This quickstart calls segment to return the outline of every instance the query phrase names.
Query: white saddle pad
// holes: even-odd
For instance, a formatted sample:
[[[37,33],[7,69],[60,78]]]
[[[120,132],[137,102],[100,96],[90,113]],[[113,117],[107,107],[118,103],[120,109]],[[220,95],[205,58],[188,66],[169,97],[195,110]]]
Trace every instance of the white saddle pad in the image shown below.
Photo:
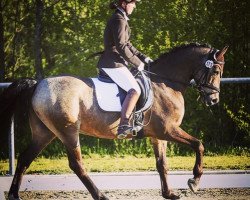
[[[105,111],[120,112],[121,112],[121,106],[120,99],[118,95],[119,92],[118,87],[115,83],[107,83],[99,81],[97,78],[91,78],[95,86],[95,91],[98,103],[101,109]]]

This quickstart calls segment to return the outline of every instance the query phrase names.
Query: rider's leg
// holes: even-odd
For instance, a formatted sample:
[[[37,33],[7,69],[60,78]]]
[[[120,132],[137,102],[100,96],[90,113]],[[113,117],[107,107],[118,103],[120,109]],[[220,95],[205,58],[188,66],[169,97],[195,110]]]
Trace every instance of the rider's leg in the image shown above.
[[[129,122],[130,117],[134,109],[139,98],[139,94],[133,89],[130,89],[127,93],[126,97],[122,105],[121,116],[121,120],[118,128],[118,132],[117,135],[118,139],[122,139],[126,137],[129,132],[130,134],[132,128]]]
[[[141,93],[141,90],[137,82],[134,77],[128,69],[127,67],[122,67],[118,68],[103,68],[103,69],[110,77],[110,78],[124,90],[128,93],[122,105],[121,114],[121,119],[120,124],[118,128],[118,138],[121,139],[125,138],[130,131],[131,130],[131,126],[129,124],[129,119]]]

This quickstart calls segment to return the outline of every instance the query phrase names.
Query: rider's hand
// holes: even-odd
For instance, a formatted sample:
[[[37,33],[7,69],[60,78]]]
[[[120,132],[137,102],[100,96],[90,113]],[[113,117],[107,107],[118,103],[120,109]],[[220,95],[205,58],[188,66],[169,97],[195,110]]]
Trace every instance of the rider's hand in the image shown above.
[[[145,64],[142,62],[141,62],[137,69],[139,70],[137,71],[143,71],[144,69]]]
[[[151,59],[152,58],[146,57],[144,61],[146,61],[144,62],[148,64],[153,62],[153,60]]]

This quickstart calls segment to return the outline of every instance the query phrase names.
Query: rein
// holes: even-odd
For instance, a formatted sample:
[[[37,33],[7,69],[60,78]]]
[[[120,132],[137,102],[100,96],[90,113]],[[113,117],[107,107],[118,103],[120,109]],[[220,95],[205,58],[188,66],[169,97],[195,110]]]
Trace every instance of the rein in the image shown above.
[[[178,81],[174,81],[166,77],[155,73],[148,70],[144,70],[146,69],[142,70],[148,74],[156,76],[161,78],[162,79],[166,80],[167,81],[179,83],[183,85],[188,86],[191,84],[189,82],[188,84],[183,82]],[[148,69],[150,69],[150,63],[148,66]]]

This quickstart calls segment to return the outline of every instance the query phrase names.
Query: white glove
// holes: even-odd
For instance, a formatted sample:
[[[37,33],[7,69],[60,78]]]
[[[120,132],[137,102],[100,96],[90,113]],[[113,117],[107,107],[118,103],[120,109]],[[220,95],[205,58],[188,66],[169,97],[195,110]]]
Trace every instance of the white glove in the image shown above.
[[[141,62],[137,69],[139,70],[137,71],[143,71],[144,69],[145,64],[142,62]]]
[[[152,62],[154,61],[150,58],[148,57],[146,57],[144,61],[146,61],[144,62],[148,64]]]

